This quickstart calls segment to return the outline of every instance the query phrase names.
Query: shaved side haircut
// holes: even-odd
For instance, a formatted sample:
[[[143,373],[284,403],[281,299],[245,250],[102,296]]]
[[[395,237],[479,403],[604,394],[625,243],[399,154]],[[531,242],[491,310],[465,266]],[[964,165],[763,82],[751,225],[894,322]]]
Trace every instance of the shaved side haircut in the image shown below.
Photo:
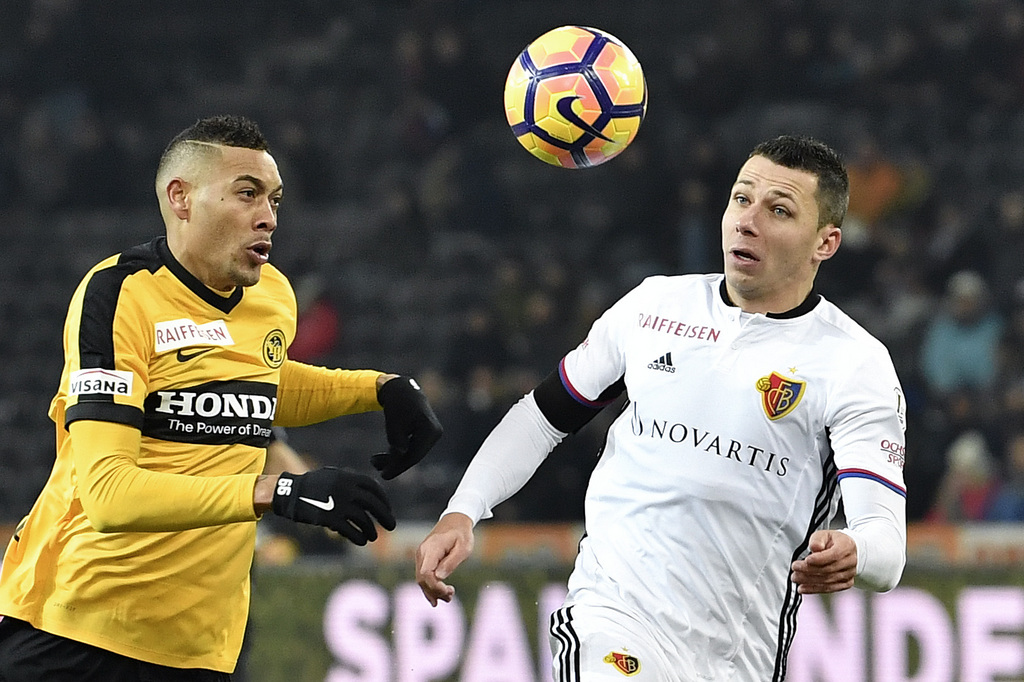
[[[221,115],[201,119],[175,136],[169,143],[162,154],[158,164],[156,177],[158,187],[164,183],[166,176],[174,174],[172,169],[176,169],[198,157],[217,154],[217,146],[237,147],[269,152],[268,142],[256,123],[246,117],[234,115]]]

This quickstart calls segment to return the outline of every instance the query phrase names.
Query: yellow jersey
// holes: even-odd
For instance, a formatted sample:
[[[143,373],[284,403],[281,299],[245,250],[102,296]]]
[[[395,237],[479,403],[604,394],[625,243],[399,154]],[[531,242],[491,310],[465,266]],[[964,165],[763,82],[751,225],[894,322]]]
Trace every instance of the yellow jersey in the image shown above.
[[[248,612],[249,584],[257,518],[253,509],[253,487],[263,468],[272,425],[300,426],[344,414],[382,409],[376,399],[377,371],[327,369],[290,361],[286,354],[296,330],[296,301],[289,280],[275,267],[265,264],[258,284],[222,295],[206,287],[174,259],[163,236],[100,262],[85,277],[72,297],[64,329],[65,366],[49,412],[56,429],[56,459],[48,482],[7,548],[0,574],[0,613],[27,621],[38,629],[155,664],[232,672],[237,661]]]

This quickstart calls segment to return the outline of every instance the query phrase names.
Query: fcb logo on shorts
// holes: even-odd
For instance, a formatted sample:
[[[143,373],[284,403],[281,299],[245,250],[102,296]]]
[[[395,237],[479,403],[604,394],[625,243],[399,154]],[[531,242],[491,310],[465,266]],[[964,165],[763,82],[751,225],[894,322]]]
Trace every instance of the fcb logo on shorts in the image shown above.
[[[785,377],[773,371],[769,376],[761,377],[756,383],[756,388],[762,395],[762,405],[768,418],[772,420],[777,420],[787,415],[794,410],[802,398],[806,387],[806,382],[796,380]]]
[[[628,677],[638,674],[641,667],[639,659],[629,654],[613,651],[606,655],[603,660],[606,663],[612,664],[619,672]]]

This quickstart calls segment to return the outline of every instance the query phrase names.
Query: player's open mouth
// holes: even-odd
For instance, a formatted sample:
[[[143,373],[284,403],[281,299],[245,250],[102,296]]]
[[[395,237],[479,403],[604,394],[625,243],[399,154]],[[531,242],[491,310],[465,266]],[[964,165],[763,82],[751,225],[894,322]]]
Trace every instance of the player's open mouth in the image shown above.
[[[271,250],[271,242],[259,242],[252,245],[247,249],[255,261],[262,264],[269,261],[269,254]]]
[[[732,249],[732,255],[738,259],[745,262],[758,262],[760,259],[750,252],[740,249]]]

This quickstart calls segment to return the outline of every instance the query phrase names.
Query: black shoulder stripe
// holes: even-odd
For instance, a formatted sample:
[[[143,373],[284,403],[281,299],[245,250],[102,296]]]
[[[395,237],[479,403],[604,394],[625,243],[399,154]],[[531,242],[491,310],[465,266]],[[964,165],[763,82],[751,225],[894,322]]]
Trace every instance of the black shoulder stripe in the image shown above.
[[[154,241],[125,251],[120,255],[116,264],[94,273],[87,284],[82,303],[81,320],[79,330],[79,345],[80,365],[82,369],[99,368],[114,370],[113,324],[122,285],[127,277],[141,270],[156,271],[162,264],[156,253]]]
[[[154,271],[163,266],[155,251],[155,245],[153,241],[123,252],[115,265],[95,272],[86,284],[81,306],[81,313],[78,334],[78,351],[80,368],[116,370],[113,334],[114,320],[123,282],[129,276],[142,270]],[[79,419],[94,419],[124,423],[141,428],[143,415],[140,409],[115,403],[112,395],[98,393],[80,396],[77,402],[69,407],[65,419],[65,425]]]
[[[144,269],[154,272],[164,264],[160,256],[161,249],[166,247],[166,237],[157,237],[150,241],[127,249],[121,253],[118,259],[118,266],[123,266],[129,268],[131,273]]]
[[[575,397],[568,387],[563,383],[561,366],[545,378],[534,390],[534,397],[542,413],[555,428],[566,433],[574,433],[591,421],[602,409],[624,392],[625,388],[624,376],[605,389],[596,401],[583,402]]]

